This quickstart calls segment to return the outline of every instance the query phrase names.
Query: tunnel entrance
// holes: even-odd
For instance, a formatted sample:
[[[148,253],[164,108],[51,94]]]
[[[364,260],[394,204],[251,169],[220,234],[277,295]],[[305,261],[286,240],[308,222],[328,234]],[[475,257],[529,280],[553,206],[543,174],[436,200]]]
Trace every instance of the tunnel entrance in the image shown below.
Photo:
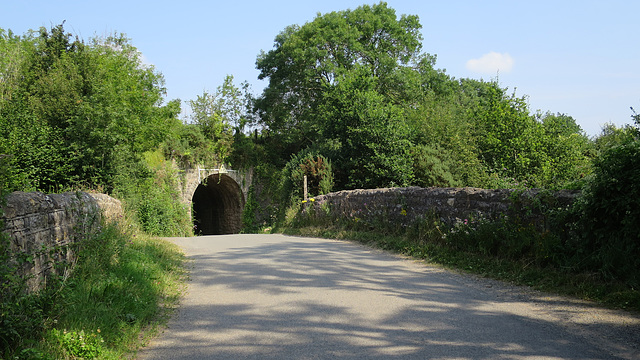
[[[208,177],[199,185],[195,191],[192,199],[194,228],[196,235],[211,235],[232,234],[239,233],[242,227],[242,212],[244,205],[244,199],[240,186],[230,176],[223,174],[213,174]]]

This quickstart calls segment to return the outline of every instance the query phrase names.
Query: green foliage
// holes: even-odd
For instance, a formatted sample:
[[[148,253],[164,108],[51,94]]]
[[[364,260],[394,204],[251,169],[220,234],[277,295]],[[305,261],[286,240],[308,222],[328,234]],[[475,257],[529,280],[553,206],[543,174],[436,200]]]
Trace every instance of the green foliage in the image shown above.
[[[479,156],[488,167],[495,170],[502,176],[513,178],[519,181],[537,182],[539,173],[547,160],[546,152],[540,147],[541,128],[529,114],[526,105],[525,99],[506,95],[504,90],[493,83],[481,87],[479,92],[480,98],[479,106],[474,111],[473,116],[476,120]]]
[[[638,129],[634,129],[635,137],[628,136],[617,145],[606,147],[594,163],[594,173],[584,190],[584,195],[578,209],[580,217],[579,225],[582,230],[584,245],[578,245],[577,254],[585,266],[597,269],[610,277],[625,279],[640,285],[640,231],[638,227],[640,220],[640,173],[640,138]]]
[[[560,238],[550,232],[541,232],[533,225],[520,222],[512,218],[506,217],[491,221],[483,220],[465,219],[450,230],[446,240],[450,247],[458,251],[479,254],[483,256],[491,257],[513,261],[523,261],[540,266],[551,265],[558,265],[557,260],[563,257]]]
[[[257,128],[253,134],[248,135],[242,132],[236,132],[234,136],[234,141],[232,153],[229,159],[229,163],[232,167],[243,168],[248,168],[258,166],[266,161],[268,158],[264,143],[264,139],[259,139]]]
[[[276,37],[274,49],[259,56],[257,62],[261,79],[269,79],[269,84],[255,104],[260,122],[281,152],[276,154],[282,160],[308,147],[317,149],[333,162],[337,189],[416,185],[424,186],[437,185],[441,186],[578,188],[591,170],[589,166],[590,146],[588,139],[570,116],[558,114],[530,115],[525,97],[510,95],[494,81],[488,82],[469,79],[457,80],[434,68],[436,56],[421,53],[420,24],[416,16],[398,16],[384,3],[355,9],[318,15],[312,22],[287,28]]]
[[[217,108],[222,105],[217,103],[217,95],[212,95],[205,92],[201,95],[198,95],[197,99],[189,102],[191,107],[192,113],[191,117],[194,122],[201,130],[205,138],[212,140],[212,149],[217,156],[218,163],[223,163],[227,158],[231,152],[232,138],[233,140],[231,126],[221,113]]]
[[[183,263],[184,257],[175,246],[160,240],[149,238],[140,234],[126,217],[118,224],[106,224],[101,233],[84,239],[77,246],[77,262],[70,276],[63,281],[49,284],[47,290],[35,294],[15,296],[9,302],[3,290],[0,357],[14,359],[40,359],[85,358],[118,359],[138,347],[142,334],[154,329],[158,322],[166,320],[164,315],[176,305],[180,294],[184,272]]]
[[[335,180],[340,188],[368,188],[409,185],[413,177],[410,158],[408,155],[412,145],[408,138],[409,129],[400,107],[391,103],[381,94],[373,89],[379,81],[364,68],[360,67],[345,76],[339,84],[325,95],[326,103],[323,107],[323,114],[328,123],[324,128],[324,137],[340,143],[339,152],[334,158],[340,174],[345,174]]]
[[[336,183],[339,188],[387,186],[408,184],[411,180],[411,162],[407,156],[411,145],[407,137],[408,129],[402,113],[399,96],[407,92],[401,75],[416,56],[420,48],[419,23],[416,16],[403,16],[398,19],[394,10],[382,3],[372,6],[362,6],[356,9],[320,15],[312,22],[300,27],[289,27],[276,37],[275,49],[260,55],[257,64],[262,79],[269,78],[269,85],[255,104],[261,122],[279,138],[281,143],[296,145],[286,157],[310,146],[317,149],[329,158],[336,169]]]
[[[69,189],[90,188],[120,195],[129,208],[136,212],[143,228],[153,234],[186,234],[189,227],[187,211],[180,205],[169,165],[150,166],[144,157],[162,144],[170,156],[186,163],[209,160],[216,143],[206,139],[199,129],[184,125],[176,118],[180,112],[180,101],[162,102],[165,91],[162,75],[142,62],[141,55],[124,35],[118,34],[92,39],[88,44],[66,32],[62,24],[48,30],[44,28],[21,37],[0,30],[0,69],[6,79],[0,86],[0,154],[8,155],[1,184],[8,190],[56,192]]]
[[[165,161],[164,157],[160,151],[147,154],[144,164],[140,162],[133,167],[120,170],[121,175],[116,178],[116,195],[124,200],[127,210],[134,214],[143,231],[151,235],[166,236],[189,236],[191,232],[191,226],[188,215],[188,210],[180,201],[176,183],[177,179],[176,170],[172,168],[171,164]]]
[[[599,155],[614,147],[627,144],[634,141],[634,139],[638,137],[638,130],[635,126],[626,125],[621,128],[609,123],[604,125],[600,134],[596,138],[594,142],[595,144],[595,150]]]
[[[242,215],[242,220],[243,226],[242,231],[246,233],[255,233],[260,229],[256,217],[259,206],[259,204],[256,198],[255,186],[251,185],[248,191],[247,199],[245,204]]]
[[[303,186],[304,176],[307,175],[308,195],[313,196],[329,193],[333,186],[333,174],[331,162],[327,158],[315,151],[308,149],[292,156],[290,160],[285,167],[282,174],[283,177],[281,190],[283,203],[287,205],[298,202],[303,199]]]
[[[451,158],[447,151],[443,150],[436,146],[435,148],[428,145],[417,145],[412,148],[411,152],[413,160],[413,168],[415,179],[413,184],[423,187],[429,187],[433,186],[440,187],[455,187],[461,183],[453,179],[452,169],[455,164]]]
[[[329,193],[333,186],[333,177],[331,163],[323,155],[317,155],[313,156],[309,152],[299,163],[297,168],[292,169],[291,176],[292,183],[299,183],[304,181],[304,177],[307,176],[307,183],[308,195],[312,197],[318,195]]]
[[[538,120],[542,124],[543,132],[540,142],[546,158],[540,174],[538,183],[542,186],[549,188],[569,188],[578,189],[582,187],[585,177],[591,173],[591,144],[585,134],[572,117],[562,114],[555,115],[547,113]]]
[[[59,317],[55,329],[65,329],[69,332],[93,334],[99,333],[104,341],[104,347],[109,348],[110,358],[116,358],[113,353],[126,352],[137,339],[136,333],[143,329],[162,311],[163,299],[171,306],[177,301],[176,283],[182,275],[181,265],[183,257],[175,247],[161,241],[148,238],[128,228],[127,222],[123,222],[124,230],[117,227],[107,227],[102,234],[84,244],[74,278],[64,296],[65,310]]]
[[[103,351],[103,345],[104,341],[99,333],[85,333],[83,329],[79,332],[53,329],[50,334],[59,342],[60,346],[68,356],[82,358],[95,358],[101,355]]]
[[[304,137],[316,131],[317,106],[321,105],[322,93],[335,85],[355,67],[365,68],[367,72],[380,79],[390,78],[399,66],[409,63],[420,49],[421,36],[418,32],[420,25],[416,16],[403,16],[398,20],[394,10],[388,7],[385,2],[371,6],[365,5],[355,9],[319,15],[315,20],[300,27],[292,26],[288,27],[276,37],[274,49],[259,56],[257,62],[260,79],[269,78],[269,84],[256,104],[263,123],[275,132],[290,131]],[[387,82],[381,81],[378,88],[381,92],[393,92],[393,86],[384,86]]]
[[[162,75],[142,64],[140,54],[123,35],[118,35],[95,39],[89,44],[64,31],[63,24],[48,30],[42,27],[38,33],[31,32],[21,38],[0,30],[0,54],[3,59],[0,69],[7,72],[7,81],[0,84],[0,135],[2,139],[0,153],[13,155],[8,176],[12,189],[52,191],[77,187],[102,188],[111,192],[121,161],[138,162],[141,154],[158,146],[181,123],[175,118],[180,111],[179,103],[173,102],[161,107],[164,92]]]
[[[191,108],[191,120],[200,130],[204,136],[209,141],[207,151],[213,152],[217,164],[226,163],[231,155],[235,129],[236,137],[243,133],[245,127],[250,120],[247,111],[251,98],[249,94],[249,86],[246,82],[241,85],[243,89],[236,87],[233,83],[233,76],[227,74],[222,85],[218,86],[215,92],[211,94],[205,91],[194,100],[188,102]]]
[[[491,179],[486,165],[480,160],[474,130],[475,125],[468,117],[468,110],[460,98],[451,94],[438,95],[433,91],[428,91],[420,101],[419,105],[407,111],[407,121],[412,131],[412,140],[415,145],[411,152],[412,154],[415,180],[413,185],[424,186],[467,186],[491,188],[495,187]],[[458,87],[455,83],[449,81],[449,86]]]
[[[194,168],[199,165],[213,168],[220,163],[220,158],[214,146],[214,141],[206,138],[201,127],[193,124],[183,124],[176,132],[173,136],[168,137],[162,145],[164,156],[168,159],[175,160],[178,165],[182,168]]]

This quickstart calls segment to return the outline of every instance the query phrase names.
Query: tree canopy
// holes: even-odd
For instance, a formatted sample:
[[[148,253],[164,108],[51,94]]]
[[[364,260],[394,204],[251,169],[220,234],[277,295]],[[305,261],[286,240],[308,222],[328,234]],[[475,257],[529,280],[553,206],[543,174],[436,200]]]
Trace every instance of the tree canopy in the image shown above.
[[[273,50],[259,54],[256,62],[260,79],[269,79],[268,85],[256,100],[256,113],[268,136],[277,138],[285,158],[309,147],[328,157],[334,165],[336,188],[377,187],[402,185],[499,187],[506,186],[562,186],[576,180],[577,173],[585,171],[585,157],[581,148],[589,141],[572,118],[562,115],[531,115],[525,98],[510,94],[495,81],[456,79],[435,68],[436,57],[422,52],[421,26],[417,15],[398,15],[385,2],[319,15],[310,23],[289,26],[276,36]]]
[[[180,122],[176,119],[180,109],[178,102],[162,104],[165,91],[163,77],[151,67],[143,64],[139,53],[122,34],[94,39],[88,44],[64,30],[62,24],[49,29],[43,28],[20,37],[5,31],[0,31],[1,75],[0,137],[4,140],[0,146],[0,153],[9,154],[11,165],[8,176],[14,187],[46,191],[78,185],[110,189],[120,166],[139,157],[141,153],[157,147]]]
[[[374,90],[389,94],[393,92],[393,76],[399,67],[409,64],[418,53],[421,47],[420,25],[416,16],[402,16],[399,20],[394,11],[384,3],[371,6],[362,6],[355,10],[349,10],[319,15],[315,20],[300,27],[295,25],[288,27],[275,38],[275,49],[260,54],[257,60],[257,67],[260,72],[259,79],[269,79],[269,85],[258,100],[257,107],[264,124],[277,131],[287,129],[303,137],[319,131],[314,123],[321,120],[316,113],[324,94],[350,78],[354,72],[377,79]]]

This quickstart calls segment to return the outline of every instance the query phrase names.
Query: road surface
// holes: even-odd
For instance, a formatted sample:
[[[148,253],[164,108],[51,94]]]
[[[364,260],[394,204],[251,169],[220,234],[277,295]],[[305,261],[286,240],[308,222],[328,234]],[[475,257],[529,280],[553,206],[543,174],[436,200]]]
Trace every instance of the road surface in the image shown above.
[[[162,334],[139,352],[139,359],[528,359],[640,359],[640,318],[622,312],[600,309],[588,304],[547,295],[493,281],[456,273],[349,242],[278,235],[227,235],[169,239],[182,247],[190,260],[191,274],[187,292],[176,315]]]

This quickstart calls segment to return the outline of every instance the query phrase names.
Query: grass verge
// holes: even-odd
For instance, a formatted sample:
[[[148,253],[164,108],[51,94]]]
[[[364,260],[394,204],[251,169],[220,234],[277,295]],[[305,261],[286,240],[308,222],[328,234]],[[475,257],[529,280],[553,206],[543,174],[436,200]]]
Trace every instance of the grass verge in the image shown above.
[[[382,231],[353,230],[339,224],[335,225],[309,225],[289,226],[279,230],[290,235],[308,236],[355,241],[377,248],[401,254],[456,270],[475,274],[508,282],[518,285],[525,285],[541,291],[593,301],[607,307],[627,310],[640,313],[640,291],[622,282],[606,281],[595,273],[578,273],[552,267],[539,266],[528,261],[507,259],[454,249],[436,242],[419,242],[404,234],[398,235],[386,234]]]
[[[101,233],[79,244],[77,263],[71,277],[64,279],[58,279],[54,286],[48,286],[49,291],[31,296],[29,312],[38,316],[39,326],[31,334],[21,334],[17,341],[4,356],[8,359],[78,359],[83,358],[116,359],[132,357],[140,346],[146,342],[168,318],[177,305],[182,292],[185,277],[184,256],[177,246],[160,239],[147,236],[131,230],[135,226],[110,224],[104,227]]]

